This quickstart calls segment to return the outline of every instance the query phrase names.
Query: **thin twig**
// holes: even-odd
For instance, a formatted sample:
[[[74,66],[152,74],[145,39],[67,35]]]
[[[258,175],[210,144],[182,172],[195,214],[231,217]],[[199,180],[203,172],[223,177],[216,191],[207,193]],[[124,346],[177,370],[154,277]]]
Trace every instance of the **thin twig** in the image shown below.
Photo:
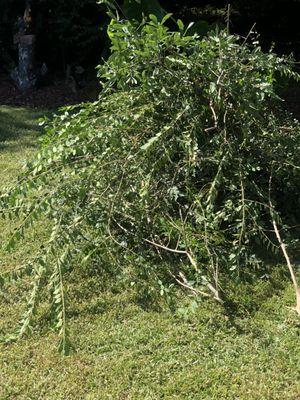
[[[178,250],[167,247],[154,242],[147,239],[143,239],[146,240],[144,241],[155,246],[163,249],[167,251],[179,254],[183,254],[187,255],[187,251],[183,250]]]
[[[249,36],[252,34],[254,29],[256,25],[256,21],[252,26],[249,32],[245,38],[242,44],[242,46],[245,45],[245,44],[248,40]]]
[[[210,100],[209,106],[212,112],[214,121],[214,125],[217,129],[218,123],[218,121],[216,113],[212,105],[212,103]]]
[[[198,271],[198,268],[196,262],[188,251],[184,250],[178,250],[167,247],[154,242],[147,239],[143,239],[146,240],[144,241],[151,244],[159,248],[161,248],[167,251],[169,251],[173,253],[182,254],[186,255],[189,259],[190,262],[197,271]],[[222,302],[222,301],[219,295],[219,291],[215,288],[213,286],[211,283],[207,283],[207,286],[212,293],[213,293],[214,297],[217,301]],[[192,287],[188,288],[191,289],[191,288]]]
[[[192,291],[194,294],[195,295],[199,294],[205,297],[212,297],[207,293],[193,287],[188,284],[186,279],[181,272],[181,274],[180,274],[183,279],[183,280],[178,279],[176,276],[169,271],[170,275],[174,278],[176,282],[185,288]]]
[[[270,175],[269,184],[269,202],[271,211],[272,222],[274,229],[278,242],[286,261],[291,277],[294,286],[296,297],[296,305],[295,309],[298,314],[300,315],[300,288],[297,281],[296,275],[294,271],[293,267],[286,249],[286,246],[282,239],[275,219],[272,214],[274,213],[274,208],[271,199],[271,192],[272,174]]]
[[[231,5],[229,2],[227,9],[226,21],[227,27],[227,33],[229,36],[230,30],[230,21],[231,9]]]

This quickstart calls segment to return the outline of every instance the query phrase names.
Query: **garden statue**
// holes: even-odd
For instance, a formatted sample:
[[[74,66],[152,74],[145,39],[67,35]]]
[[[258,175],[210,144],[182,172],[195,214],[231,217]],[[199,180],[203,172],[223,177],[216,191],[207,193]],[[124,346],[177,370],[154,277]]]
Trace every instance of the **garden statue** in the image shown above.
[[[34,87],[37,82],[39,74],[35,68],[35,36],[33,33],[32,3],[32,0],[26,0],[26,8],[23,17],[19,17],[18,22],[18,32],[15,36],[15,43],[18,44],[18,66],[13,70],[11,75],[13,79],[21,90],[27,90]]]

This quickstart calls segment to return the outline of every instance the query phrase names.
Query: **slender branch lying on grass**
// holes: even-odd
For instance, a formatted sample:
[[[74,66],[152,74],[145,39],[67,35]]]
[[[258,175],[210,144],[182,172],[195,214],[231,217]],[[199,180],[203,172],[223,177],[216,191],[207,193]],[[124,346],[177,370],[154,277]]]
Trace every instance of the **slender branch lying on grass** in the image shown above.
[[[279,246],[283,254],[287,264],[291,277],[295,291],[296,299],[296,307],[294,308],[296,312],[300,315],[300,288],[297,281],[296,275],[291,262],[289,256],[287,252],[286,246],[282,239],[275,219],[273,213],[274,215],[274,208],[271,199],[271,191],[272,175],[270,175],[269,184],[269,203],[271,212],[272,222],[276,236],[277,240],[278,240]]]

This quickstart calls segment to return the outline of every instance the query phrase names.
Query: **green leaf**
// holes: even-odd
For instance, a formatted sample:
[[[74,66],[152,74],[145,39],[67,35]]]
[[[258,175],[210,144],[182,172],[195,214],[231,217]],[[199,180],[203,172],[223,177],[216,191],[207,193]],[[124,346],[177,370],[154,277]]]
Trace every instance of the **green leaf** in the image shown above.
[[[184,22],[183,24],[182,20],[178,19],[177,22],[178,27],[180,31],[183,31],[184,29]]]

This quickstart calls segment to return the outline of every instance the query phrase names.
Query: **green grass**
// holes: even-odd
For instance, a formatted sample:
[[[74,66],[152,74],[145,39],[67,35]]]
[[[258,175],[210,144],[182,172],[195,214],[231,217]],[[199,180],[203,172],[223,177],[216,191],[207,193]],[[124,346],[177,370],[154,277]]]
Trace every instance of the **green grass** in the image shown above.
[[[14,108],[2,106],[0,108],[0,188],[13,184],[18,174],[22,169],[26,159],[30,159],[36,153],[38,146],[38,138],[40,131],[38,123],[38,119],[47,114],[43,111],[36,111],[23,108]],[[31,231],[31,238],[14,252],[14,255],[0,254],[0,268],[3,269],[4,265],[10,268],[20,263],[20,260],[29,257],[32,252],[37,233],[41,233],[36,231]],[[0,221],[0,244],[6,241],[10,227],[8,221]]]
[[[61,357],[56,350],[58,337],[47,325],[47,318],[42,313],[35,331],[31,337],[13,344],[0,346],[0,399],[85,400],[165,399],[218,400],[222,399],[261,400],[300,399],[300,320],[287,306],[293,305],[294,295],[290,284],[279,285],[275,292],[269,282],[260,282],[251,293],[247,284],[240,292],[241,306],[251,294],[255,297],[250,312],[243,308],[234,314],[227,314],[220,306],[208,301],[199,302],[196,308],[190,307],[190,299],[180,297],[173,312],[162,306],[158,311],[136,301],[135,294],[130,290],[122,291],[111,288],[97,276],[79,276],[74,272],[69,278],[69,324],[75,350],[67,357]],[[34,156],[36,149],[36,140],[39,133],[36,118],[42,113],[0,106],[0,186],[13,182],[25,158]],[[23,309],[23,302],[27,287],[25,282],[0,293],[0,335],[13,330]],[[44,233],[43,227],[38,227],[11,255],[1,251],[1,269],[10,269],[23,262],[33,254]],[[6,237],[9,227],[2,222],[0,227],[2,242]]]
[[[0,106],[0,164],[1,180],[0,185],[3,186],[9,183],[13,179],[25,160],[32,155],[36,147],[36,139],[38,130],[37,119],[43,115],[43,111],[37,111],[27,110],[23,108],[17,108],[13,109],[5,106]]]

